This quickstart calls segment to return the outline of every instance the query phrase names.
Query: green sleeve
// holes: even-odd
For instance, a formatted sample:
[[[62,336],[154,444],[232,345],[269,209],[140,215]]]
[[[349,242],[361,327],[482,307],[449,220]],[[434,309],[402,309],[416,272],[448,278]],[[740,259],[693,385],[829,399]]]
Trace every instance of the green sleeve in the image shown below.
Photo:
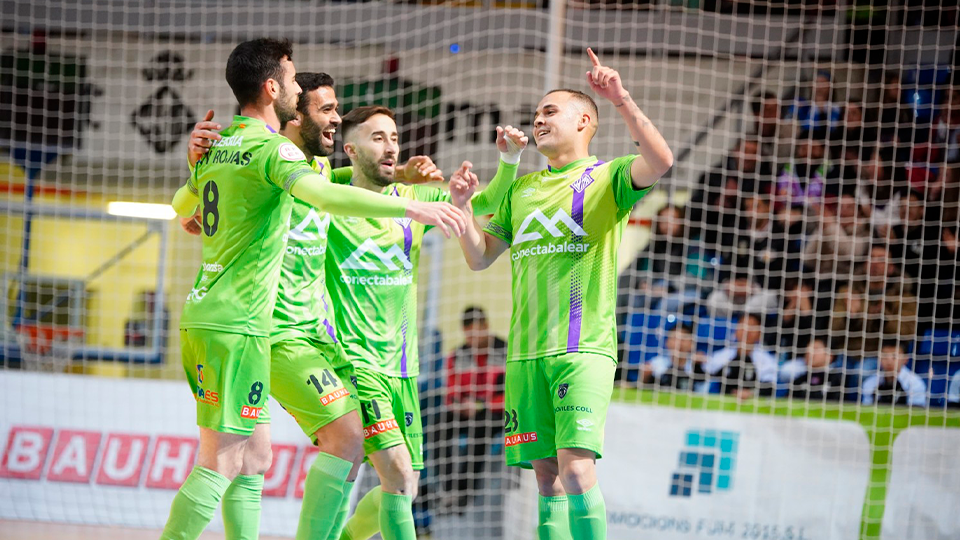
[[[412,186],[416,200],[424,202],[451,202],[451,197],[448,192],[433,186],[417,185]]]
[[[306,162],[303,152],[291,142],[283,136],[278,135],[266,142],[261,152],[263,157],[263,174],[270,183],[292,194],[292,188],[302,177],[319,174]]]
[[[491,219],[484,228],[484,231],[504,241],[509,245],[512,245],[513,232],[512,227],[511,193],[509,190]]]
[[[174,209],[180,217],[190,217],[195,213],[200,200],[195,189],[191,189],[189,183],[178,189],[173,198],[172,205]]]
[[[634,160],[640,156],[636,155],[629,155],[615,159],[609,163],[609,173],[611,176],[611,183],[616,203],[621,210],[629,210],[641,199],[650,192],[654,188],[656,184],[640,190],[635,189],[632,182],[631,167]]]
[[[324,181],[322,176],[312,170],[309,174],[299,177],[290,187],[290,193],[295,197],[313,206],[318,210],[333,214],[360,217],[404,217],[409,200],[401,197],[392,197],[349,186],[339,185]]]
[[[336,184],[349,185],[351,181],[352,177],[353,167],[341,167],[332,170],[330,181]]]
[[[498,209],[516,178],[519,164],[508,164],[499,159],[499,165],[496,174],[487,187],[483,190],[474,194],[471,201],[475,215],[487,215],[493,213]]]

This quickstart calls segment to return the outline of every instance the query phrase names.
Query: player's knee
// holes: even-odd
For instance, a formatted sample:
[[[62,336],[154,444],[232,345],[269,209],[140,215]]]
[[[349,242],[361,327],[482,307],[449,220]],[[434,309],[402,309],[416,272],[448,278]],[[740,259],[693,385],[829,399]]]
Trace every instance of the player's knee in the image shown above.
[[[545,496],[557,496],[563,493],[562,487],[560,484],[557,471],[553,468],[548,468],[540,467],[535,469],[535,473],[539,492]]]
[[[268,442],[267,444],[249,445],[245,449],[242,462],[242,468],[241,473],[245,475],[256,475],[265,474],[269,469],[272,464],[273,455],[271,446]]]
[[[414,496],[415,497],[417,489],[417,475],[412,469],[406,468],[398,468],[390,471],[386,474],[383,482],[385,491],[398,494]]]
[[[564,489],[568,493],[584,493],[593,487],[596,483],[596,475],[595,462],[588,459],[578,459],[563,464],[560,469],[559,477]]]

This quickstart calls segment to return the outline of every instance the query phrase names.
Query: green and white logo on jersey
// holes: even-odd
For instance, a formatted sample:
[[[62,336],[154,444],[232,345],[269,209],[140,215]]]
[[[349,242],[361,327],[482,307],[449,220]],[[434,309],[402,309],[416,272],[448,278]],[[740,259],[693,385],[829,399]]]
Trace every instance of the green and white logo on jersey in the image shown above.
[[[552,218],[547,218],[545,214],[538,208],[532,211],[522,222],[514,239],[514,244],[518,244],[523,242],[542,239],[543,235],[536,230],[528,232],[531,224],[535,221],[552,236],[559,239],[568,236],[557,227],[562,224],[575,236],[582,237],[587,235],[584,229],[578,224],[565,212],[563,208],[558,208]]]
[[[401,266],[404,270],[411,270],[413,266],[410,260],[399,245],[394,244],[385,250],[380,248],[372,238],[368,238],[354,251],[350,255],[339,267],[346,269],[376,271],[384,269],[394,271],[399,270]]]

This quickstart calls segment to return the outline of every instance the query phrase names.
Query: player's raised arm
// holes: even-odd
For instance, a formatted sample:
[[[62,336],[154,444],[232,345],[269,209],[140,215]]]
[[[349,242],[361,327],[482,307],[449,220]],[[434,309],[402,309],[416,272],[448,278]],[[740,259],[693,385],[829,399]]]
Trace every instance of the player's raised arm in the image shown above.
[[[206,154],[216,141],[221,140],[221,135],[217,132],[223,128],[219,123],[213,121],[214,114],[214,110],[208,110],[204,118],[195,125],[191,133],[187,148],[188,152],[188,166],[192,169],[199,160]]]
[[[587,51],[592,63],[592,69],[586,73],[587,81],[593,91],[613,104],[627,125],[640,157],[634,160],[631,167],[631,177],[634,188],[638,190],[650,187],[669,170],[673,163],[673,155],[666,142],[657,129],[640,109],[623,86],[620,75],[616,70],[602,65],[594,52],[588,47]]]
[[[483,215],[491,214],[497,210],[516,178],[520,157],[528,142],[528,138],[522,131],[511,126],[502,127],[498,126],[496,143],[500,156],[497,172],[486,188],[474,194],[471,201],[473,212]]]
[[[482,230],[475,218],[471,207],[479,181],[476,175],[471,171],[472,163],[465,161],[449,180],[451,199],[454,205],[461,209],[466,216],[466,226],[464,232],[459,239],[465,260],[470,268],[476,271],[488,268],[510,245],[506,242]]]

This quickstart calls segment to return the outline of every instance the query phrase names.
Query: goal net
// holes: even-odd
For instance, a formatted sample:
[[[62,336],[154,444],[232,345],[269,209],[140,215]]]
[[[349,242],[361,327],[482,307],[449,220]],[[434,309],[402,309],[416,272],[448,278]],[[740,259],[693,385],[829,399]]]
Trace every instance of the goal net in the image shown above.
[[[548,88],[589,91],[587,46],[621,74],[624,86],[671,146],[676,165],[631,213],[619,251],[617,373],[598,473],[606,501],[610,538],[943,539],[960,536],[960,372],[960,235],[960,100],[958,10],[949,3],[920,0],[494,0],[394,2],[116,0],[63,2],[4,0],[0,48],[0,400],[0,519],[159,528],[197,453],[195,409],[184,380],[177,326],[200,261],[200,244],[174,220],[167,205],[188,174],[185,158],[189,132],[209,108],[224,126],[239,111],[223,76],[226,59],[237,42],[263,36],[291,38],[297,70],[332,74],[342,114],[361,105],[386,105],[396,110],[403,156],[430,155],[448,176],[466,159],[484,182],[496,172],[495,126],[514,125],[533,137],[533,113]],[[418,530],[435,538],[536,538],[537,486],[533,473],[504,466],[515,410],[504,410],[505,345],[511,339],[511,254],[481,273],[468,271],[457,242],[430,232],[419,265],[419,384],[425,460],[415,512]],[[316,451],[280,407],[274,407],[274,462],[265,479],[262,533],[293,536],[305,477]],[[598,98],[600,127],[590,152],[605,161],[634,152],[629,131],[612,104]],[[520,161],[522,175],[547,166],[532,142]],[[360,492],[376,484],[376,474],[365,466]],[[567,405],[555,391],[551,398],[558,416]],[[334,166],[348,164],[338,141]]]

